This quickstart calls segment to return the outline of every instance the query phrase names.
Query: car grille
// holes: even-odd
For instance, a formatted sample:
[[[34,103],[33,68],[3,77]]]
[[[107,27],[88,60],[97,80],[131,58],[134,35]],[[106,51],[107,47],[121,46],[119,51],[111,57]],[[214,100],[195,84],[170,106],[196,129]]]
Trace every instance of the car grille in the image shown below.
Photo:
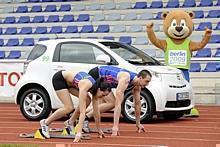
[[[169,85],[170,88],[182,88],[187,86],[185,85],[179,86],[173,85]]]
[[[175,108],[181,107],[185,107],[189,106],[191,101],[189,100],[182,100],[178,101],[169,101],[166,103],[166,107]]]

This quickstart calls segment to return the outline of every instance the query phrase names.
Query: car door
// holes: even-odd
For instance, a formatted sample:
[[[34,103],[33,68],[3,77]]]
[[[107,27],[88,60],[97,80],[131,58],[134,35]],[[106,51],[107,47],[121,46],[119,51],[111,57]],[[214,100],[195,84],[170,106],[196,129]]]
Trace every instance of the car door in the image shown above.
[[[87,71],[89,66],[86,61],[90,61],[95,60],[85,52],[90,51],[91,47],[89,45],[79,42],[64,42],[59,44],[58,44],[55,50],[52,66],[52,73],[54,73],[61,70],[68,70],[70,69],[76,71]]]
[[[58,44],[55,50],[55,51],[52,64],[52,72],[53,74],[58,71],[62,70],[66,70],[70,69],[76,71],[76,72],[83,71],[87,72],[92,68],[99,65],[104,65],[107,63],[100,63],[96,61],[96,57],[99,55],[107,55],[109,56],[103,49],[96,45],[88,42],[65,42]],[[111,57],[112,64],[116,64],[116,61]]]

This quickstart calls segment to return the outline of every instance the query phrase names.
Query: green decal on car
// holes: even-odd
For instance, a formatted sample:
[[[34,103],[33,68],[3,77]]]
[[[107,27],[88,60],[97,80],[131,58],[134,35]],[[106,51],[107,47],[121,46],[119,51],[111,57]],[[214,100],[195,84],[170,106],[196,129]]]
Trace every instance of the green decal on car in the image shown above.
[[[42,59],[42,61],[46,61],[45,62],[49,61],[49,56],[43,56]]]

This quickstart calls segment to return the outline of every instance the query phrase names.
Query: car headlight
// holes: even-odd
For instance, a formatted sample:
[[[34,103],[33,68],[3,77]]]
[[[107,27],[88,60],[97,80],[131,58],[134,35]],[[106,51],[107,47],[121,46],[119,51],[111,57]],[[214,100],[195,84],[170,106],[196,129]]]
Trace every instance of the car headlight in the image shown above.
[[[182,74],[184,73],[178,73],[177,75],[177,79],[181,81],[184,81],[185,79],[184,75]]]
[[[152,75],[152,78],[154,78],[154,77],[159,80],[162,81],[162,77],[161,74],[158,73],[153,71],[150,71]]]
[[[151,70],[147,69],[151,74],[152,76],[152,80],[157,79],[157,80],[161,80],[162,82],[162,75],[161,74]],[[144,69],[142,68],[137,68],[137,72],[139,72]]]

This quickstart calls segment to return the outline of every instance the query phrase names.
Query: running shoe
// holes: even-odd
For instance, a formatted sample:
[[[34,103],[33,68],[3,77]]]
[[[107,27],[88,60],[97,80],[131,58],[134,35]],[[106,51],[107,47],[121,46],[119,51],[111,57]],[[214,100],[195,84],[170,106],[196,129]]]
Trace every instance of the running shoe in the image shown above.
[[[89,121],[87,120],[86,119],[83,123],[83,132],[85,133],[89,133],[90,131],[89,125]]]
[[[42,119],[40,122],[40,124],[43,136],[47,138],[50,138],[49,131],[49,126],[45,123],[45,119]]]
[[[67,130],[68,130],[68,134],[73,135],[74,135],[74,128],[73,124],[71,124],[69,120],[68,120],[64,122],[64,124]]]

